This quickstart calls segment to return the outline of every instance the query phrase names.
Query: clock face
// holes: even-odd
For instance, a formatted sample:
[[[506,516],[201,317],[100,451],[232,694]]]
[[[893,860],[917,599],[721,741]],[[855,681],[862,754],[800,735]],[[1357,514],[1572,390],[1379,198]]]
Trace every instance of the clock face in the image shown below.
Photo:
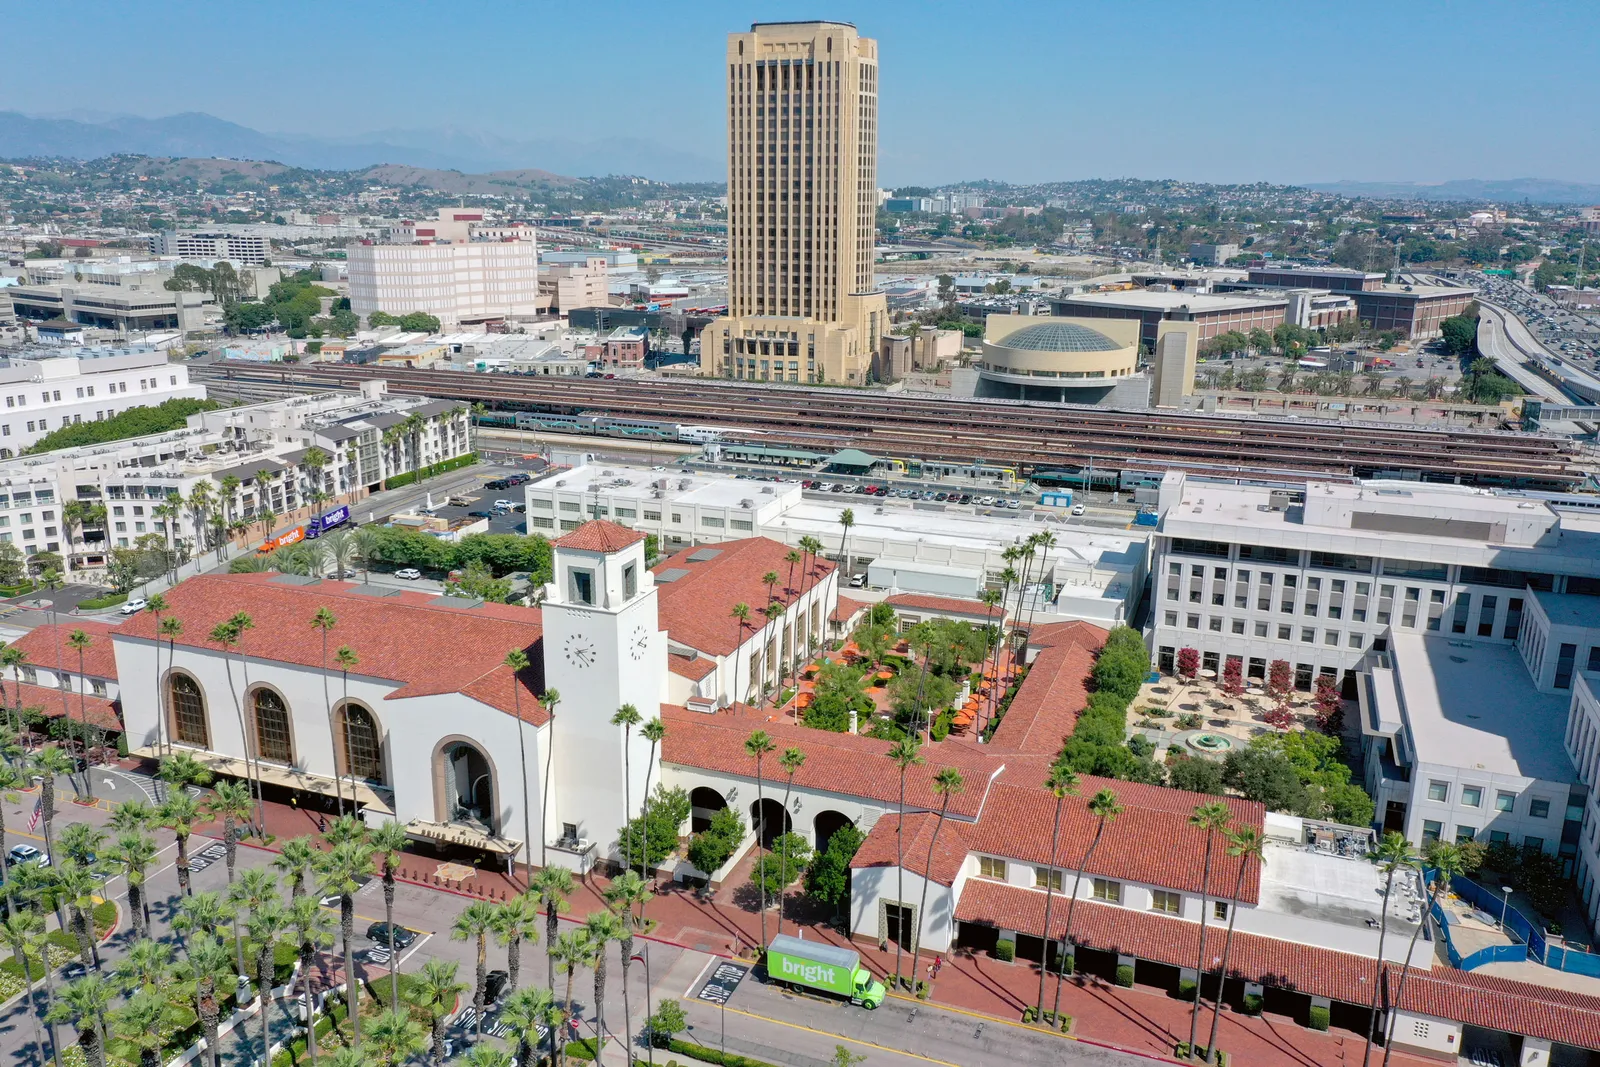
[[[564,646],[564,654],[568,663],[579,668],[586,668],[593,665],[596,661],[595,644],[583,634],[574,632],[567,637]]]
[[[633,629],[629,644],[630,655],[634,661],[642,660],[648,649],[650,641],[650,632],[641,624],[637,624]]]

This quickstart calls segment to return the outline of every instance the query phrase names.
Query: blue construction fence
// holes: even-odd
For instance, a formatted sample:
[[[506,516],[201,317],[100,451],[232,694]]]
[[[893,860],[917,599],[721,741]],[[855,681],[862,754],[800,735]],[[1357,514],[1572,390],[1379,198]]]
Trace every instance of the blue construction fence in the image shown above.
[[[1506,946],[1492,946],[1463,958],[1456,952],[1450,932],[1451,919],[1436,905],[1433,913],[1446,931],[1447,948],[1453,965],[1467,971],[1491,962],[1534,960],[1550,968],[1600,978],[1600,955],[1550,943],[1541,928],[1515,907],[1508,907],[1502,895],[1461,876],[1452,878],[1451,888],[1459,897],[1491,918],[1499,919],[1503,915],[1503,927],[1508,934],[1520,943]]]

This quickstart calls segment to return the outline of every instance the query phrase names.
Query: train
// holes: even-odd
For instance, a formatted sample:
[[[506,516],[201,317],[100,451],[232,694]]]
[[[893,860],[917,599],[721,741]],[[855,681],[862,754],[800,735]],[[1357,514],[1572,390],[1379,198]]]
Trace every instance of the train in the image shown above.
[[[1036,486],[1043,488],[1056,488],[1065,487],[1125,491],[1159,487],[1164,472],[1155,470],[1111,467],[1103,468],[1080,467],[1073,469],[1055,469],[1035,471],[1028,479]]]
[[[701,444],[766,437],[766,431],[698,424],[682,424],[668,421],[622,417],[586,412],[567,414],[488,412],[476,417],[479,425],[549,433],[563,433],[629,439]]]

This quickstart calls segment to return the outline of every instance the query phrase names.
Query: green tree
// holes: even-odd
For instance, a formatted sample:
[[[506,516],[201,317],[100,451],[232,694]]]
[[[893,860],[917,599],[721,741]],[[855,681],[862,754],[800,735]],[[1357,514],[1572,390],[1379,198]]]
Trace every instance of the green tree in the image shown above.
[[[367,839],[371,848],[373,861],[380,871],[384,896],[385,922],[388,932],[387,948],[392,960],[397,957],[396,928],[394,920],[394,903],[396,891],[397,861],[410,841],[404,827],[399,822],[387,821],[374,830]],[[390,967],[390,1005],[398,1004],[400,999],[398,967]]]
[[[1217,974],[1218,990],[1214,1001],[1212,1025],[1206,1048],[1206,1059],[1216,1061],[1217,1041],[1223,985],[1227,980],[1236,920],[1245,876],[1253,861],[1257,865],[1264,864],[1264,834],[1250,827],[1239,827],[1226,832],[1227,842],[1226,851],[1228,856],[1237,859],[1238,863],[1233,891],[1229,899],[1229,918],[1222,955]]]
[[[911,974],[912,986],[914,990],[920,969],[920,950],[926,915],[926,903],[929,884],[933,881],[933,858],[936,853],[937,841],[946,818],[951,797],[964,791],[964,778],[955,767],[945,767],[936,772],[932,785],[933,792],[941,799],[934,831],[930,838],[929,850],[923,870],[923,888],[916,919],[916,932],[913,944],[913,966]]]
[[[317,898],[309,895],[293,896],[286,911],[286,923],[296,941],[300,965],[301,995],[307,1005],[313,1003],[311,992],[311,979],[318,950],[333,943],[332,920]],[[312,1065],[317,1062],[316,1034],[313,1027],[308,1029],[307,1048]]]
[[[470,989],[467,984],[458,980],[458,963],[430,958],[425,962],[414,983],[409,986],[406,993],[407,1001],[422,1011],[429,1021],[430,1048],[429,1062],[437,1067],[445,1061],[444,1021],[454,1010],[460,994]]]
[[[540,1027],[548,1028],[551,1038],[551,1052],[554,1057],[554,1039],[559,1029],[559,1015],[552,1019],[555,1004],[552,989],[530,987],[517,990],[509,996],[500,1017],[500,1022],[509,1028],[515,1039],[516,1059],[519,1064],[532,1064]]]
[[[546,946],[554,946],[559,933],[559,913],[568,907],[567,898],[574,891],[575,885],[570,871],[561,867],[544,866],[534,875],[528,888],[546,910]],[[553,990],[555,983],[555,961],[550,958],[548,984]]]
[[[1078,795],[1079,777],[1069,769],[1059,764],[1053,764],[1044,783],[1055,799],[1050,852],[1047,864],[1047,874],[1044,926],[1042,935],[1045,945],[1044,956],[1041,961],[1036,1017],[1042,1019],[1044,1014],[1045,980],[1048,967],[1048,951],[1055,886],[1062,811],[1066,797]]]
[[[1427,904],[1423,909],[1424,918],[1432,913],[1440,895],[1447,889],[1454,878],[1464,875],[1471,863],[1461,846],[1450,842],[1434,841],[1429,843],[1424,856],[1426,866],[1434,871],[1434,879]],[[1404,991],[1418,939],[1427,922],[1420,922],[1415,928],[1406,953],[1387,1019],[1383,1067],[1388,1067],[1393,1047],[1393,1034],[1398,1011],[1393,1009],[1403,1003]]]
[[[1062,937],[1064,945],[1072,957],[1075,970],[1075,946],[1072,940],[1073,923],[1083,875],[1102,839],[1106,826],[1123,811],[1115,792],[1108,788],[1097,791],[1087,804],[1087,811],[1097,819],[1095,833],[1075,872],[1072,894],[1069,898],[1068,911]],[[1056,986],[1053,1011],[1059,1019],[1061,990],[1066,970],[1066,962],[1064,957]]]
[[[906,933],[904,926],[906,915],[904,888],[904,838],[906,775],[910,767],[923,765],[924,759],[920,753],[922,743],[920,738],[914,734],[893,743],[887,754],[890,761],[896,765],[899,778],[899,806],[896,827],[897,873],[898,882],[896,904],[898,909],[895,935],[896,953],[896,981],[903,983],[905,974],[902,962],[902,954]]]
[[[452,926],[450,936],[452,940],[476,942],[476,978],[472,1002],[476,1010],[475,1030],[477,1038],[481,1040],[483,1015],[486,1009],[487,941],[495,922],[495,907],[486,901],[479,901],[471,904],[458,916]]]
[[[853,824],[839,827],[829,838],[825,848],[814,855],[806,873],[806,891],[814,898],[833,907],[836,913],[841,911],[850,894],[850,865],[865,836]]]
[[[531,894],[524,893],[504,901],[495,907],[493,929],[496,941],[507,950],[507,992],[515,992],[520,984],[523,943],[529,941],[538,942],[536,899]]]
[[[324,854],[319,865],[320,891],[325,895],[338,895],[340,907],[340,931],[346,975],[356,979],[347,984],[348,1014],[352,1032],[351,1043],[358,1049],[361,1043],[360,1000],[360,983],[353,950],[354,926],[354,894],[373,872],[372,848],[360,836],[346,832],[343,838]],[[344,818],[333,823],[334,831],[343,831]]]
[[[54,1022],[68,1022],[79,1031],[78,1044],[89,1067],[106,1067],[105,1051],[101,1038],[106,1015],[115,1001],[116,989],[111,983],[99,975],[89,974],[71,983],[64,989],[47,1014],[47,1019]]]
[[[1379,1018],[1378,1004],[1385,964],[1383,952],[1387,934],[1387,926],[1394,882],[1397,875],[1419,869],[1420,857],[1402,833],[1393,830],[1385,832],[1371,856],[1385,880],[1380,922],[1380,933],[1371,980],[1372,994],[1369,1003],[1370,1013],[1365,1041],[1362,1067],[1368,1067]]]
[[[1205,834],[1205,850],[1201,891],[1201,922],[1196,969],[1196,983],[1194,1007],[1191,1016],[1189,1046],[1192,1056],[1196,1048],[1199,1014],[1204,1000],[1202,979],[1205,972],[1204,962],[1210,895],[1209,879],[1212,866],[1214,838],[1217,833],[1228,834],[1232,811],[1223,803],[1214,802],[1195,807],[1189,818],[1189,824]]]

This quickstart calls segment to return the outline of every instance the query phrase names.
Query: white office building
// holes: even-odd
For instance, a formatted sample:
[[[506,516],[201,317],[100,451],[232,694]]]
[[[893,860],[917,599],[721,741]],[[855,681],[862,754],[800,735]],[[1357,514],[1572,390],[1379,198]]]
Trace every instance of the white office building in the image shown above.
[[[76,346],[60,354],[32,351],[0,360],[0,459],[13,457],[30,447],[46,434],[77,423],[104,420],[135,406],[154,406],[175,398],[204,399],[205,386],[189,382],[187,364],[169,361],[166,353],[149,346],[123,347]]]
[[[184,260],[226,260],[237,266],[264,266],[268,261],[271,250],[270,240],[257,234],[228,232],[185,232],[162,230],[150,235],[149,250],[153,255],[174,255]]]
[[[498,226],[487,223],[481,212],[443,208],[434,220],[406,221],[391,230],[387,243],[362,242],[348,248],[348,278],[352,310],[364,318],[376,310],[397,315],[422,312],[436,316],[446,331],[465,325],[533,318],[539,314],[538,256],[532,227],[519,225]]]

